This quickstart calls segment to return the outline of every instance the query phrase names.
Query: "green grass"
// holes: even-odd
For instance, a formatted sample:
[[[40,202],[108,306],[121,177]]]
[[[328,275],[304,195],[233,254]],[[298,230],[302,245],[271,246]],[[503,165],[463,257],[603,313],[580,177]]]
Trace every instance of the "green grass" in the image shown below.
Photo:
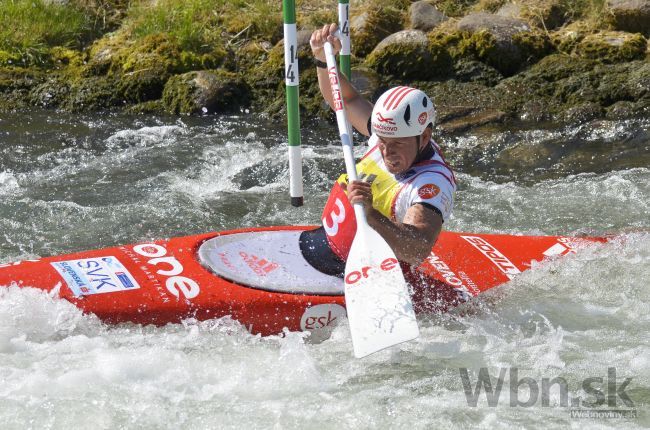
[[[52,4],[47,5],[41,0],[1,0],[0,5],[0,51],[4,51],[18,60],[21,64],[36,64],[45,61],[49,48],[56,46],[78,48],[94,34],[93,22],[83,12],[76,8]]]
[[[277,0],[159,0],[153,4],[146,2],[135,3],[129,10],[126,27],[136,39],[159,33],[165,33],[174,38],[182,49],[198,51],[243,32],[247,38],[263,37],[265,35],[277,35],[282,29],[281,2]]]

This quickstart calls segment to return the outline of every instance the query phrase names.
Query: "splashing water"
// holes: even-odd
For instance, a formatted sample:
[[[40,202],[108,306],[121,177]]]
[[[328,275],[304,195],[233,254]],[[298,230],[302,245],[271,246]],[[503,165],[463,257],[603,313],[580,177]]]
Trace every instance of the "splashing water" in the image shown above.
[[[127,324],[110,327],[58,298],[30,288],[0,287],[0,427],[4,428],[314,428],[551,427],[613,427],[642,428],[650,425],[650,348],[647,334],[650,330],[650,169],[640,167],[599,173],[576,173],[532,180],[522,173],[523,180],[460,173],[455,215],[445,226],[448,230],[520,234],[617,234],[613,242],[543,263],[479,298],[446,314],[421,317],[421,338],[361,360],[353,359],[347,325],[337,326],[330,339],[314,345],[301,332],[269,337],[254,336],[229,318],[156,327]],[[4,120],[0,154],[0,263],[118,244],[248,226],[317,223],[330,185],[343,168],[335,128],[326,124],[303,135],[306,206],[297,210],[289,205],[284,128],[253,117],[136,119],[117,116],[66,117],[60,114],[32,114],[27,125],[18,116]],[[497,407],[489,407],[483,393],[476,407],[468,406],[459,369],[467,368],[474,383],[480,368],[487,368],[495,380],[501,369],[518,368],[519,378],[566,378],[570,397],[587,395],[580,384],[588,377],[605,377],[612,366],[620,377],[632,377],[628,391],[639,417],[622,421],[572,419],[557,392],[551,391],[550,406],[510,407],[508,375]],[[573,139],[586,130],[511,131],[507,139]],[[630,124],[618,123],[584,137],[590,139],[627,139]],[[448,153],[472,147],[472,136],[449,140]],[[518,399],[529,398],[524,388]]]

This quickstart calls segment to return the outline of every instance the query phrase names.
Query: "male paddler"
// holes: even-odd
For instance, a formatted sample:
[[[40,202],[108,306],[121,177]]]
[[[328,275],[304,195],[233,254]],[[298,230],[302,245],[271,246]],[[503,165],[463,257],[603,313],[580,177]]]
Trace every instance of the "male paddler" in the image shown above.
[[[387,241],[399,260],[413,267],[418,266],[429,254],[441,230],[443,223],[451,214],[456,183],[453,172],[444,159],[439,147],[431,137],[435,120],[435,109],[429,97],[420,90],[405,86],[392,88],[382,94],[374,105],[363,98],[342,75],[340,84],[349,122],[359,133],[370,137],[367,152],[357,165],[359,180],[347,184],[347,175],[341,175],[333,187],[322,216],[323,228],[302,233],[301,248],[305,257],[314,267],[328,274],[341,274],[356,230],[356,223],[352,204],[359,202],[363,203],[369,225]],[[325,58],[324,43],[329,40],[335,53],[340,52],[341,42],[333,35],[337,29],[336,24],[329,24],[313,32],[310,43],[318,73],[320,90],[327,103],[332,107],[332,96]]]

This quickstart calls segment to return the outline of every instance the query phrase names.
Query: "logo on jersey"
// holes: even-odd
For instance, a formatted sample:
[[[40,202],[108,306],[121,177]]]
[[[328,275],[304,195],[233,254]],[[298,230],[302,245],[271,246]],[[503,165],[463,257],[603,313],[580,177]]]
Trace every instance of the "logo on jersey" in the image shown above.
[[[433,184],[427,184],[425,185],[424,185],[418,189],[418,196],[425,200],[434,198],[435,197],[440,193],[440,189],[437,185]]]
[[[419,124],[424,125],[426,121],[428,116],[426,112],[424,112],[419,115],[418,120]]]

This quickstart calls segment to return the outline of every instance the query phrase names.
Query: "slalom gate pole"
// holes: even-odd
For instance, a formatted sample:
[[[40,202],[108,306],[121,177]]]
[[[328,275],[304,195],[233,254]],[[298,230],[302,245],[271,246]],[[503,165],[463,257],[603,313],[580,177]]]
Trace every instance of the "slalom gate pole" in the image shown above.
[[[303,183],[300,126],[299,101],[299,81],[298,52],[296,23],[295,0],[283,0],[284,40],[285,74],[285,83],[287,111],[290,189],[291,206],[298,207],[303,205]]]
[[[339,64],[340,69],[347,79],[351,81],[351,70],[350,57],[351,49],[350,34],[349,11],[349,0],[338,0],[339,30],[340,28],[342,48],[340,53]]]

